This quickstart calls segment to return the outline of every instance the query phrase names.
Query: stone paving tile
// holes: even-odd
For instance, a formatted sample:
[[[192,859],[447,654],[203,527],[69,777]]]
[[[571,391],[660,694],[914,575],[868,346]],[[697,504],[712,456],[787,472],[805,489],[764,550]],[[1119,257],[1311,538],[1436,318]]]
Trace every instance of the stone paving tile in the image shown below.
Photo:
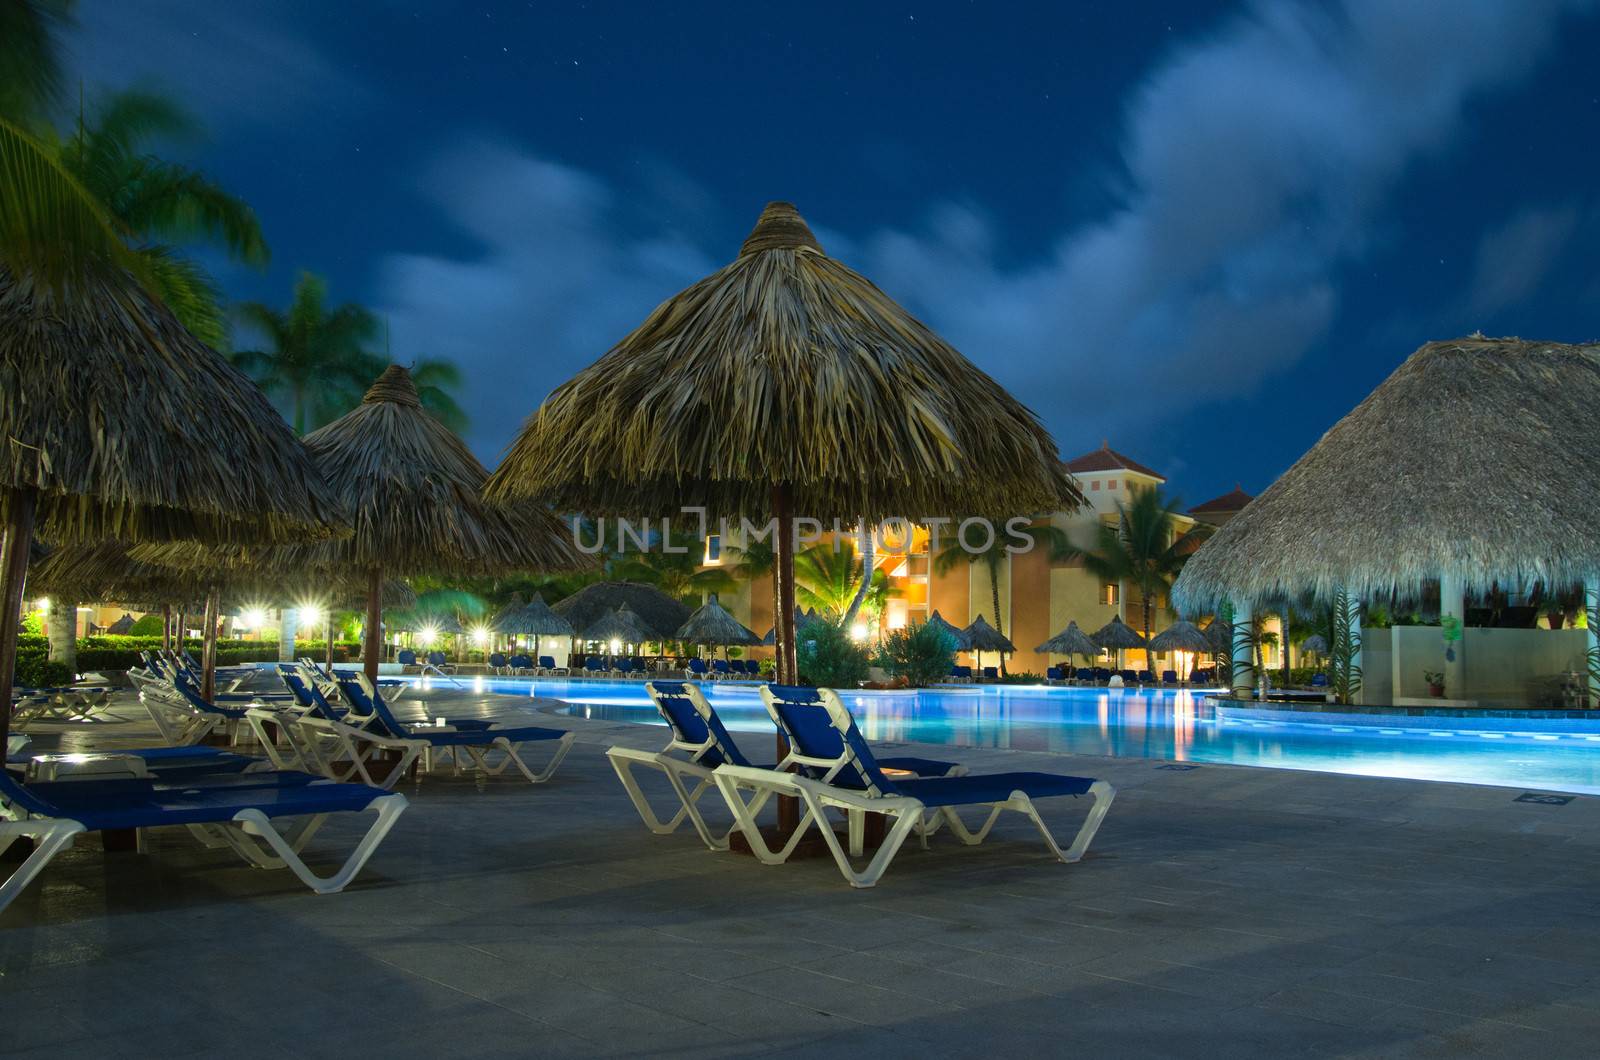
[[[0,919],[0,1013],[10,1055],[392,1055],[707,1056],[786,1055],[983,1056],[1077,1052],[1095,1056],[1591,1056],[1600,1037],[1600,799],[1555,808],[1513,803],[1511,791],[1216,766],[1174,773],[1140,760],[908,746],[908,752],[960,758],[974,770],[1041,769],[1105,776],[1122,791],[1089,859],[1070,867],[1046,859],[1026,823],[1009,821],[981,848],[936,837],[930,851],[908,848],[876,890],[850,890],[825,858],[772,867],[702,850],[689,833],[658,839],[641,829],[600,752],[612,741],[654,749],[662,737],[650,728],[540,715],[579,734],[564,770],[546,786],[438,775],[402,787],[413,805],[360,879],[342,896],[312,897],[285,874],[243,868],[227,851],[203,851],[176,829],[153,835],[150,856],[103,854],[93,838],[59,859]],[[437,691],[401,701],[413,717],[450,713],[526,718],[527,699]],[[103,746],[152,743],[136,707],[116,707],[131,723],[93,726]],[[295,1014],[293,1029],[241,1018],[238,997],[260,997]],[[327,865],[359,827],[335,821],[311,846],[314,861]],[[1067,806],[1051,822],[1075,822],[1082,807]]]

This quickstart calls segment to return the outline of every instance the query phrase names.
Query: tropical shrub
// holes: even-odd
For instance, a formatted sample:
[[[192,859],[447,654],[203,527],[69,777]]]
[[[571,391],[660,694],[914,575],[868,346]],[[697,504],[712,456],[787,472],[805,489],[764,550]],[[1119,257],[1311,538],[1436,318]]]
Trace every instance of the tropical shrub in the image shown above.
[[[821,687],[854,689],[867,678],[870,664],[865,648],[853,640],[842,626],[820,620],[807,624],[798,646],[797,662],[801,683]]]
[[[147,614],[134,622],[129,632],[129,636],[138,637],[151,637],[158,638],[162,635],[163,619],[160,614]]]
[[[924,687],[946,678],[954,664],[955,644],[949,632],[937,626],[921,623],[893,630],[883,639],[876,654],[876,663],[893,677],[903,677],[911,687]]]
[[[66,663],[31,655],[25,659],[19,655],[15,669],[14,686],[20,688],[45,688],[63,686],[71,683],[74,677]]]

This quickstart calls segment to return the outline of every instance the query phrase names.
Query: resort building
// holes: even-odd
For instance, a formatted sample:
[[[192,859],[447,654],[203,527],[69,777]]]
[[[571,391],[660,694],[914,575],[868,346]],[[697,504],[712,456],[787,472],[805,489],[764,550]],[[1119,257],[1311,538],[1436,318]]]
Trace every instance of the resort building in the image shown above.
[[[1237,483],[1235,489],[1227,493],[1190,508],[1188,514],[1197,521],[1215,527],[1223,526],[1236,515],[1253,499],[1252,495],[1244,491]]]
[[[896,527],[879,528],[876,568],[885,574],[890,589],[875,630],[862,626],[863,636],[925,621],[936,611],[952,625],[965,626],[982,614],[1018,647],[1007,664],[1013,672],[1043,673],[1049,665],[1086,660],[1037,654],[1032,650],[1074,621],[1089,633],[1118,617],[1137,630],[1143,626],[1143,604],[1136,589],[1120,582],[1106,583],[1088,572],[1080,558],[1053,560],[1046,547],[996,557],[993,575],[987,554],[967,554],[962,561],[941,565],[938,554],[951,546],[960,525]],[[1086,503],[1082,509],[1034,519],[1033,525],[1053,524],[1078,548],[1092,548],[1100,526],[1117,524],[1119,507],[1140,490],[1163,488],[1166,476],[1103,443],[1101,447],[1066,462],[1079,483]],[[743,582],[721,601],[742,622],[760,633],[772,627],[772,590],[770,577]],[[1124,667],[1185,670],[1193,662],[1163,655],[1147,662],[1141,649],[1123,652]],[[707,567],[736,562],[738,542],[711,541],[707,550]],[[1151,601],[1151,631],[1160,632],[1178,618],[1164,595]],[[988,532],[973,525],[962,535],[969,546],[983,546]],[[1178,516],[1177,534],[1187,534],[1198,522],[1195,516]],[[990,652],[983,661],[992,665],[996,660]]]

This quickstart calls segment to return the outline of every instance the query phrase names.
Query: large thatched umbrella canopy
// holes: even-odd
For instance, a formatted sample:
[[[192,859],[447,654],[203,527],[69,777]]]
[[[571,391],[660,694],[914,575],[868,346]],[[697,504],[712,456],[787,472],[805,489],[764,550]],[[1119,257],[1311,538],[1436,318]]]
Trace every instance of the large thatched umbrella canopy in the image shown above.
[[[288,426],[253,382],[185,330],[167,308],[111,261],[75,271],[69,282],[43,284],[36,273],[11,268],[42,248],[8,241],[0,247],[0,467],[0,517],[7,543],[0,561],[0,701],[9,701],[29,544],[35,529],[55,543],[186,538],[214,541],[289,540],[333,534],[343,525],[342,510]],[[0,713],[0,739],[9,727],[9,713]],[[68,250],[46,238],[47,251]],[[13,186],[10,202],[27,199]]]
[[[1274,483],[1213,535],[1192,557],[1174,587],[1173,600],[1183,609],[1208,610],[1226,598],[1242,608],[1307,595],[1330,601],[1341,587],[1359,598],[1395,592],[1412,595],[1422,581],[1446,576],[1462,586],[1574,586],[1600,573],[1600,524],[1593,518],[1594,499],[1600,496],[1600,434],[1589,427],[1600,397],[1600,345],[1572,345],[1476,337],[1425,344]]]
[[[1081,655],[1092,657],[1098,655],[1099,647],[1080,629],[1074,619],[1063,631],[1033,649],[1038,654],[1056,654]]]
[[[364,572],[375,587],[385,571],[403,574],[484,575],[512,571],[571,569],[592,564],[577,548],[570,529],[539,502],[523,500],[501,503],[484,501],[480,491],[489,475],[463,441],[423,408],[408,370],[391,364],[371,387],[355,410],[307,436],[304,443],[329,484],[352,508],[354,534],[346,539],[295,549],[290,555],[313,569],[354,569]],[[368,637],[365,665],[370,676],[377,673],[379,638]],[[369,606],[368,628],[382,626],[376,595]]]
[[[1182,651],[1208,653],[1212,651],[1211,642],[1206,633],[1188,621],[1180,620],[1152,638],[1149,643],[1150,651],[1158,652]]]
[[[586,586],[553,605],[552,610],[565,619],[577,630],[584,631],[607,613],[626,606],[648,635],[645,639],[653,641],[668,641],[690,616],[689,607],[653,586],[629,582],[598,582]]]
[[[688,620],[675,632],[673,639],[689,644],[699,644],[715,646],[752,646],[761,644],[761,638],[751,630],[745,627],[715,600],[710,600],[692,614]]]
[[[502,633],[515,636],[532,636],[534,640],[534,653],[538,652],[540,638],[546,636],[574,636],[576,631],[571,622],[551,609],[544,601],[541,595],[535,594],[530,602],[503,616],[497,622],[495,628]]]
[[[1207,650],[1213,654],[1220,655],[1226,655],[1231,654],[1234,632],[1232,624],[1218,617],[1214,617],[1202,631],[1205,635],[1209,646]]]
[[[1016,650],[1014,644],[994,627],[981,615],[981,614],[961,632],[969,648],[977,654],[977,661],[981,670],[983,651],[1012,652]]]
[[[826,254],[792,204],[771,203],[733,262],[665,302],[598,361],[555,390],[525,425],[486,490],[495,499],[539,498],[591,515],[671,515],[685,505],[704,505],[712,516],[778,519],[776,584],[780,682],[794,678],[793,517],[858,521],[949,513],[1007,515],[1075,506],[1081,499],[1050,438],[1030,410],[862,276]]]
[[[1118,668],[1120,669],[1122,660],[1121,653],[1124,649],[1146,647],[1147,643],[1143,636],[1125,624],[1119,616],[1113,616],[1112,620],[1090,635],[1090,639],[1101,648],[1116,651]]]
[[[970,650],[972,646],[964,629],[954,626],[944,618],[936,608],[929,617],[926,624],[943,631],[951,638],[956,650]]]

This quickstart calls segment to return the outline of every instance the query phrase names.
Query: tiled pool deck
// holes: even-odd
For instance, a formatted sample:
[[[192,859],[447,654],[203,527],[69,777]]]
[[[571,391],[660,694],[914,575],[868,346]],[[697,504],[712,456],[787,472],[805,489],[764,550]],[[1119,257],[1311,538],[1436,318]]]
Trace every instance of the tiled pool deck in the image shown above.
[[[600,752],[613,741],[654,748],[658,731],[565,718],[543,720],[580,733],[562,772],[549,784],[440,778],[401,787],[413,804],[361,877],[342,895],[314,897],[287,873],[254,870],[171,829],[153,835],[151,855],[103,854],[94,837],[62,857],[0,919],[0,1052],[13,1056],[712,1055],[1115,1056],[1595,1056],[1600,1016],[1600,800],[1579,797],[1564,806],[1515,802],[1512,790],[1220,766],[1173,770],[1151,760],[1074,758],[1003,751],[958,752],[975,770],[1046,769],[1105,776],[1120,792],[1089,859],[1075,867],[1049,862],[1026,821],[1008,819],[982,848],[936,841],[928,853],[908,845],[876,890],[852,892],[827,859],[772,867],[704,851],[690,833],[656,838],[643,830]],[[428,713],[523,711],[528,700],[435,693]],[[136,722],[88,727],[102,745],[153,740]],[[358,826],[331,825],[311,848],[331,854]],[[1076,820],[1082,804],[1045,810],[1051,820]]]

